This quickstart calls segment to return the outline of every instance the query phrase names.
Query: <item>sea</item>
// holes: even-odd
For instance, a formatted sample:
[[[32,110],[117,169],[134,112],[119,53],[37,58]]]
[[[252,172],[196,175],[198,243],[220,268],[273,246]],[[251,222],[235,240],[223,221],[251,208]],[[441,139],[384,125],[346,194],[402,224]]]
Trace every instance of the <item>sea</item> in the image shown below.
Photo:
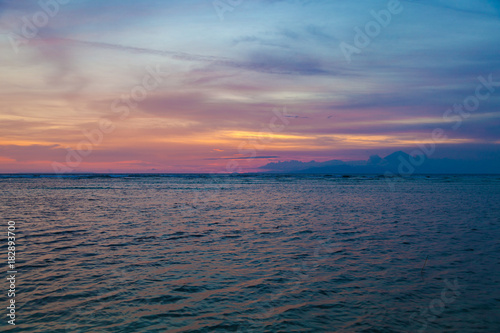
[[[0,331],[11,332],[411,332],[500,332],[500,176],[435,175],[387,178],[375,175],[240,174],[236,175],[110,175],[0,175],[0,206],[2,229],[2,310]],[[15,234],[15,297],[8,297],[7,235],[8,230]],[[15,299],[15,325],[9,324],[9,301]]]

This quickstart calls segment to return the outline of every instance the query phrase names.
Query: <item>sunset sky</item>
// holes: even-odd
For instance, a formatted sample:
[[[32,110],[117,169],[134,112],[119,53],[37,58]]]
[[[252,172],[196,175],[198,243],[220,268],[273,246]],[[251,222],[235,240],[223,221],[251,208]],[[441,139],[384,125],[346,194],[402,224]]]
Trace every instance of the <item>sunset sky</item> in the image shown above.
[[[383,156],[397,150],[412,151],[420,144],[432,144],[432,131],[438,127],[444,130],[447,138],[438,140],[433,158],[486,159],[500,157],[500,1],[423,0],[401,1],[399,5],[386,1],[233,0],[135,1],[48,0],[36,1],[0,0],[0,172],[55,172],[54,165],[67,172],[201,172],[236,171],[250,171],[271,161],[300,160],[364,160],[375,153]],[[371,28],[366,45],[360,45],[359,31],[364,32]],[[390,19],[380,13],[390,12],[388,6],[393,9]],[[228,162],[233,163],[234,170],[227,170]],[[384,22],[374,24],[376,15]]]

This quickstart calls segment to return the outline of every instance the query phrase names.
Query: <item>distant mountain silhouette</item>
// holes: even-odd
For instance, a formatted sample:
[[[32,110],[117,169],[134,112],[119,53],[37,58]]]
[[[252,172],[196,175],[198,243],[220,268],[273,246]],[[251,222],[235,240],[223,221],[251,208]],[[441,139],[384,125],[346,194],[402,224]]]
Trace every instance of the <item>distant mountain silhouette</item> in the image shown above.
[[[492,160],[465,160],[443,159],[432,159],[422,155],[412,156],[402,151],[397,151],[383,158],[377,155],[373,155],[366,161],[349,161],[333,160],[322,162],[311,161],[309,162],[303,162],[295,160],[289,161],[269,163],[259,168],[266,172],[283,173],[310,173],[333,174],[383,174],[388,173],[396,175],[406,176],[414,174],[500,174],[500,159]]]
[[[408,160],[409,160],[410,156],[410,155],[402,151],[397,151],[385,157],[383,160],[384,161],[390,164],[393,164],[400,163],[400,158],[402,158]]]

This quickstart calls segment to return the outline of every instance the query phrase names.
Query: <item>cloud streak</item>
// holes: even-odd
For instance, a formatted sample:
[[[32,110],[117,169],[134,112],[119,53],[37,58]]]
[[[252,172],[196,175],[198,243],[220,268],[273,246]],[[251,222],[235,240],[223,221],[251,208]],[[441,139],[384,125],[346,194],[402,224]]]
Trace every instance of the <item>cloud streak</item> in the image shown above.
[[[116,128],[81,165],[82,170],[166,171],[220,171],[227,159],[238,159],[245,170],[254,170],[268,159],[328,160],[337,158],[366,160],[375,150],[385,154],[427,142],[433,129],[442,128],[448,135],[439,145],[450,158],[459,158],[462,151],[474,145],[477,156],[492,155],[498,145],[500,87],[491,93],[470,116],[462,117],[459,128],[453,129],[456,118],[443,116],[447,110],[475,93],[478,77],[492,75],[494,83],[500,81],[500,22],[497,2],[482,0],[473,3],[450,1],[401,1],[405,9],[348,65],[339,48],[339,43],[355,39],[355,27],[362,27],[373,18],[370,13],[387,7],[387,3],[362,0],[354,2],[326,1],[254,1],[238,7],[221,22],[210,3],[192,0],[178,3],[153,1],[129,2],[85,0],[68,3],[15,55],[7,38],[0,39],[0,70],[2,74],[0,108],[0,171],[23,170],[46,170],[51,161],[63,161],[68,148],[74,149],[101,118],[116,120]],[[119,119],[112,109],[112,102],[125,96],[143,79],[147,67],[158,67],[165,76],[164,82],[134,109],[126,119]],[[283,117],[287,122],[286,130],[274,135],[272,142],[259,149],[259,157],[250,159],[239,151],[240,142],[256,140],[273,117],[272,108],[286,106],[292,116]],[[4,33],[20,33],[24,16],[30,17],[40,9],[36,2],[2,1],[1,21]]]

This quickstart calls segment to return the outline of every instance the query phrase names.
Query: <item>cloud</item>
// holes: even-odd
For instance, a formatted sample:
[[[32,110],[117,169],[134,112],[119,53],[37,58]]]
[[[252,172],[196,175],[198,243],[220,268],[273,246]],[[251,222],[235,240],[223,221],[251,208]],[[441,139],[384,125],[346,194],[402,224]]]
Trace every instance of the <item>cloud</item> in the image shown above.
[[[31,170],[35,164],[45,168],[53,160],[64,160],[67,147],[75,147],[85,137],[82,131],[93,129],[101,117],[116,120],[116,129],[81,165],[89,170],[111,168],[116,164],[123,168],[154,168],[158,170],[214,170],[237,153],[241,141],[255,138],[273,117],[273,108],[287,106],[292,116],[283,117],[290,122],[271,144],[262,148],[256,161],[239,157],[242,164],[256,165],[266,158],[335,158],[361,158],[377,149],[383,151],[425,142],[434,128],[441,127],[448,132],[450,148],[442,149],[455,157],[466,144],[484,145],[498,142],[500,89],[493,93],[470,118],[464,118],[458,130],[451,130],[452,123],[441,119],[446,110],[475,92],[479,76],[493,75],[495,81],[500,81],[499,5],[492,1],[403,1],[404,9],[348,65],[338,46],[341,41],[354,43],[356,25],[362,28],[372,18],[370,11],[383,9],[387,3],[361,0],[354,2],[316,1],[253,1],[237,7],[221,23],[211,3],[195,1],[172,2],[144,1],[74,1],[60,8],[60,12],[16,55],[7,39],[0,40],[0,69],[2,73],[0,115],[2,167],[15,168],[15,163]],[[114,117],[110,107],[113,101],[127,95],[142,82],[147,67],[159,65],[165,74],[163,83],[136,106],[125,120]],[[22,16],[41,10],[37,2],[1,1],[2,30],[19,33]],[[224,150],[224,156],[214,159],[214,149]]]
[[[0,145],[0,156],[12,159],[18,162],[30,162],[51,161],[56,159],[60,159],[64,155],[66,151],[58,145],[29,145],[25,146],[13,145]]]
[[[257,156],[253,157],[236,157],[218,158],[207,158],[204,160],[242,160],[261,159],[270,159],[279,158],[279,156]]]

